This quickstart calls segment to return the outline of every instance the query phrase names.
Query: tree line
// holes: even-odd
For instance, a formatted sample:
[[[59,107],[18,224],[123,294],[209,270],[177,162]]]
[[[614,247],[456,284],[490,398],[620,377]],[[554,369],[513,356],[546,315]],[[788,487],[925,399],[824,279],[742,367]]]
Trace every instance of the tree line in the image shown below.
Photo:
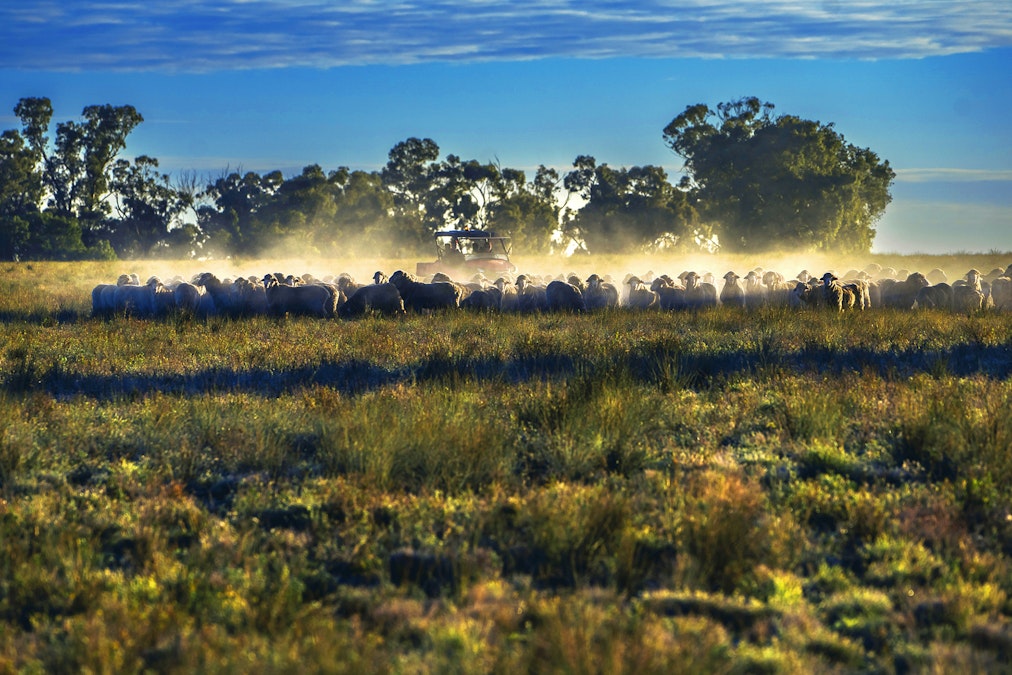
[[[687,250],[760,251],[773,248],[828,249],[852,253],[870,251],[875,225],[891,199],[892,169],[871,150],[850,145],[831,125],[773,113],[773,105],[752,97],[708,107],[704,104],[689,106],[662,130],[663,142],[684,161],[684,176],[675,184],[660,166],[612,167],[587,155],[578,156],[565,174],[541,164],[531,178],[523,171],[449,154],[440,160],[440,147],[431,139],[409,138],[393,146],[383,169],[369,172],[342,167],[328,171],[314,163],[295,175],[224,170],[219,175],[201,179],[189,172],[174,177],[160,171],[157,157],[122,158],[128,136],[144,119],[133,106],[96,105],[85,107],[79,120],[52,123],[53,109],[49,98],[22,98],[13,109],[22,126],[0,134],[0,257],[10,260],[254,256],[280,252],[339,256],[353,254],[400,256],[429,251],[433,231],[450,228],[491,230],[513,236],[514,246],[530,255],[566,249],[594,253],[629,253],[662,249]]]

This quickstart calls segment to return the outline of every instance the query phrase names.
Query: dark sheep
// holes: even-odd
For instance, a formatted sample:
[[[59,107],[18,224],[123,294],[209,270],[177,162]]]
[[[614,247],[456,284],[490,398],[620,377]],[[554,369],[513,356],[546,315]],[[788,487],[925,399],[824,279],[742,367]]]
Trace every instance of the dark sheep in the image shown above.
[[[264,280],[268,312],[274,316],[295,315],[304,315],[322,318],[334,317],[336,314],[338,297],[334,291],[326,286],[314,284],[299,284],[292,286],[280,283],[275,277],[268,275]]]
[[[549,311],[562,312],[585,312],[586,307],[581,289],[572,283],[557,280],[549,283],[546,289],[546,300]]]
[[[887,279],[879,280],[880,306],[890,308],[911,309],[921,288],[925,287],[930,285],[925,276],[918,272],[913,272],[907,276],[904,281],[898,281]]]
[[[496,286],[491,286],[487,288],[472,290],[469,295],[461,300],[460,307],[465,309],[497,312],[501,310],[501,306],[503,294]]]
[[[924,287],[919,290],[916,297],[916,303],[918,308],[925,309],[936,309],[951,310],[953,305],[953,289],[948,283],[943,282]]]
[[[343,303],[338,312],[339,316],[346,318],[361,316],[370,312],[376,312],[387,315],[399,315],[405,313],[404,303],[396,286],[388,282],[370,285],[361,286]]]
[[[390,282],[396,286],[403,300],[405,308],[411,311],[420,312],[428,310],[454,309],[459,307],[462,291],[460,286],[451,282],[422,283],[409,273],[399,270],[390,277]]]

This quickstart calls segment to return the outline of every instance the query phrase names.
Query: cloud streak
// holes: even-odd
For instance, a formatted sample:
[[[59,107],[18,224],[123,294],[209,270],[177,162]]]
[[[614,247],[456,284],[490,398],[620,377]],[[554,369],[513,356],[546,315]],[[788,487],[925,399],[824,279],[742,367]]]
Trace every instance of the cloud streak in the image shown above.
[[[149,70],[196,72],[239,68],[328,67],[351,65],[516,60],[552,57],[576,58],[655,57],[753,58],[758,57],[888,59],[954,54],[1012,45],[1012,5],[1005,0],[931,0],[853,1],[761,0],[730,2],[719,0],[649,0],[632,5],[616,0],[439,0],[432,1],[304,0],[43,0],[33,3],[18,0],[0,5],[0,68],[34,70]]]
[[[896,169],[896,178],[897,182],[916,183],[949,182],[957,183],[972,182],[1012,182],[1012,169],[978,169],[956,168],[909,168],[907,169]]]

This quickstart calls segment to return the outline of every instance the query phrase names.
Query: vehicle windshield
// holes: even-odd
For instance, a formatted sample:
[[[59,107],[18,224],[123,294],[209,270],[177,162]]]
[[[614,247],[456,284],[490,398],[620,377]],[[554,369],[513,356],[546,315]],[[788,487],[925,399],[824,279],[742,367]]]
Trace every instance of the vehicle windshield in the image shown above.
[[[436,233],[437,246],[441,257],[453,257],[462,256],[467,259],[485,257],[508,257],[510,248],[510,237],[500,237],[487,234],[466,231],[458,232],[442,232]]]

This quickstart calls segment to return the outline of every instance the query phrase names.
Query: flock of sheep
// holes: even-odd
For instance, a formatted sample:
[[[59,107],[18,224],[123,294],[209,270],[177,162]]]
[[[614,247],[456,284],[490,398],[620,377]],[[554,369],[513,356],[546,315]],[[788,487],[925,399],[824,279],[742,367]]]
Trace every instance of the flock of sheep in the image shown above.
[[[983,274],[974,268],[950,284],[944,272],[936,269],[928,273],[897,271],[872,264],[863,271],[851,270],[839,278],[830,271],[817,278],[806,270],[789,279],[777,272],[755,269],[742,276],[728,271],[719,283],[711,273],[683,272],[677,276],[627,275],[622,282],[594,273],[584,280],[574,274],[551,277],[524,274],[490,280],[479,274],[463,284],[439,273],[425,280],[400,270],[389,277],[377,271],[370,283],[360,284],[347,274],[319,279],[307,274],[298,277],[279,273],[222,280],[207,271],[187,281],[178,277],[165,281],[153,276],[144,283],[135,275],[121,275],[115,284],[99,284],[92,292],[93,315],[159,316],[177,312],[204,316],[305,315],[323,318],[362,316],[371,313],[390,315],[455,308],[496,312],[580,312],[621,307],[633,309],[686,310],[722,305],[753,308],[770,304],[801,309],[823,307],[840,311],[887,307],[907,309],[918,307],[964,312],[991,309],[1012,310],[1012,265]]]

